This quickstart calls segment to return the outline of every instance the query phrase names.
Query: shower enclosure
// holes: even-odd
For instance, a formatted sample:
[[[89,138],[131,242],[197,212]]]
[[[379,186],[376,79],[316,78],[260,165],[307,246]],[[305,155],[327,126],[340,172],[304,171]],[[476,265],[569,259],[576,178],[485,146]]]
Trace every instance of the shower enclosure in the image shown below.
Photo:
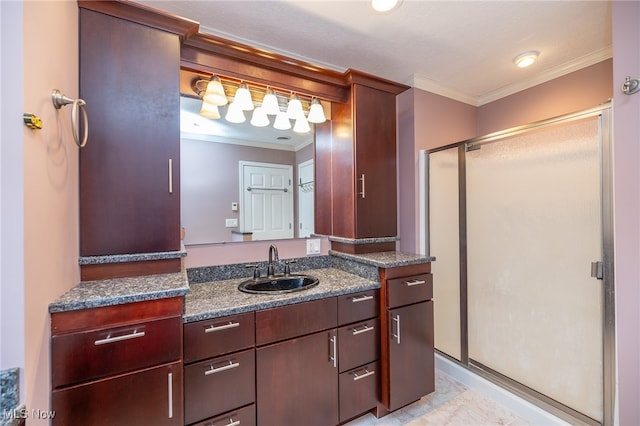
[[[427,152],[426,252],[439,260],[431,266],[439,284],[434,286],[435,314],[435,346],[438,351],[564,418],[589,424],[611,423],[613,418],[613,258],[612,247],[609,108],[605,107],[528,125]]]

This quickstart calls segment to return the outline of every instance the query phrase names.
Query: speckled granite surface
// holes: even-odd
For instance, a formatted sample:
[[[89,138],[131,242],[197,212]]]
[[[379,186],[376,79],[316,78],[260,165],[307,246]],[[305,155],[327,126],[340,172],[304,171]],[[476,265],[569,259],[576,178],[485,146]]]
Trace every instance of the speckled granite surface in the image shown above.
[[[18,408],[19,400],[19,369],[16,368],[9,369],[0,371],[0,425],[7,425],[11,424],[12,416],[12,410],[16,410]]]
[[[378,267],[386,268],[419,264],[432,262],[436,260],[435,257],[429,257],[417,254],[399,252],[395,251],[372,253],[358,254],[351,254],[334,251],[330,251],[330,255],[343,259]]]
[[[186,271],[176,273],[162,274],[82,282],[77,286],[71,289],[49,304],[49,312],[51,313],[106,306],[185,295],[189,290],[189,286]]]
[[[82,265],[105,264],[128,262],[145,261],[166,259],[181,258],[186,256],[187,252],[183,243],[180,251],[147,253],[114,255],[96,256],[84,256],[79,258],[79,264]]]
[[[360,244],[370,244],[391,242],[395,242],[400,239],[397,237],[387,237],[367,238],[355,239],[333,236],[328,236],[329,241],[338,242],[357,245]]]
[[[307,290],[287,294],[269,295],[241,293],[237,288],[242,279],[234,279],[196,284],[191,284],[191,292],[186,296],[185,313],[183,317],[185,322],[190,322],[240,313],[319,299],[325,297],[334,296],[379,288],[379,282],[370,280],[335,268],[305,270],[305,274],[311,275],[319,279],[320,283],[316,286]]]

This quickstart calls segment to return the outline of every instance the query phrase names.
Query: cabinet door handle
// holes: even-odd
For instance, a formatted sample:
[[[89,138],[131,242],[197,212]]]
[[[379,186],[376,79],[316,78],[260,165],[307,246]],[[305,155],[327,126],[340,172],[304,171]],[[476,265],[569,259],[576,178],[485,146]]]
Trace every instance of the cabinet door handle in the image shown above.
[[[371,331],[375,330],[374,329],[374,327],[370,327],[366,325],[363,325],[362,328],[359,329],[354,327],[352,330],[352,335],[356,335]]]
[[[404,283],[408,286],[412,286],[424,284],[427,282],[424,280],[414,280],[412,281],[404,281]]]
[[[119,336],[112,337],[109,335],[103,339],[95,340],[94,343],[96,345],[100,345],[112,343],[146,336],[144,331],[139,331],[135,330],[133,333]]]
[[[353,372],[353,377],[354,375],[353,381],[357,381],[375,374],[375,370],[369,371],[366,367],[364,370],[364,373],[359,375],[357,372]]]
[[[362,295],[364,296],[357,297],[353,297],[352,299],[352,303],[356,303],[366,301],[374,299],[372,295]]]
[[[365,174],[362,174],[360,178],[358,179],[361,181],[361,185],[362,191],[359,193],[364,200],[365,196]]]
[[[207,333],[224,330],[239,327],[241,323],[237,322],[232,322],[230,321],[229,323],[222,325],[212,325],[204,330],[205,333]]]
[[[172,161],[171,157],[168,161],[168,184],[169,193],[171,194],[173,191],[173,172]]]
[[[168,418],[173,418],[173,377],[172,373],[168,373]]]
[[[337,336],[333,335],[332,335],[330,339],[332,354],[330,357],[330,361],[334,362],[333,363],[333,367],[337,369]]]
[[[205,371],[204,374],[206,376],[224,371],[235,368],[239,367],[241,365],[237,362],[234,362],[230,360],[229,360],[227,365],[222,366],[214,369],[213,365],[210,365],[208,370]]]
[[[398,346],[401,342],[401,327],[400,316],[399,314],[394,318],[393,316],[392,319],[395,323],[396,321],[396,334],[393,334],[393,331],[392,333],[392,337],[396,339]]]

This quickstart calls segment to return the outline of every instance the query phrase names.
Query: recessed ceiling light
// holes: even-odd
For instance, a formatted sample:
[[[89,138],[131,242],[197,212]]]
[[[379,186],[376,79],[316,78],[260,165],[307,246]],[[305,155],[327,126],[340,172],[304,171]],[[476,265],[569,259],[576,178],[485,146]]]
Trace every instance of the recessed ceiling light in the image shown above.
[[[527,67],[533,64],[536,60],[540,52],[534,51],[529,51],[520,54],[515,57],[513,61],[518,67],[523,68]]]
[[[401,2],[401,0],[372,0],[371,2],[371,6],[375,11],[380,12],[386,12],[390,11],[398,6]]]

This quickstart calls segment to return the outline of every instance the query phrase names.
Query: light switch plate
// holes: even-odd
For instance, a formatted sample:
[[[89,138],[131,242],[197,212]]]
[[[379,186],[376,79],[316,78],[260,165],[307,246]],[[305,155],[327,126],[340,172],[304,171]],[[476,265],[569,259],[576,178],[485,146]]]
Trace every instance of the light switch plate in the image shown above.
[[[318,254],[320,254],[321,250],[320,245],[321,240],[319,239],[307,239],[306,242],[306,251],[307,255]]]
[[[231,228],[232,227],[237,227],[238,225],[238,219],[236,218],[226,218],[225,221],[225,227]]]

